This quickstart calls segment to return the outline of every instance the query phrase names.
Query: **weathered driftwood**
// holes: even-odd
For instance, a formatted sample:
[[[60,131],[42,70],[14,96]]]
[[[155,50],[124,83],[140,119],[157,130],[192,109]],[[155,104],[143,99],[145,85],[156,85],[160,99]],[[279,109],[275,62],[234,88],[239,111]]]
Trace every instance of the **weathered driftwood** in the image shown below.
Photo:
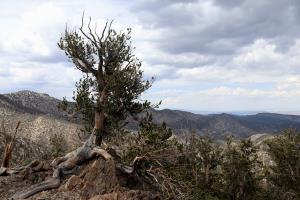
[[[5,168],[9,168],[10,163],[12,156],[13,147],[16,137],[18,130],[19,126],[20,128],[20,121],[18,122],[16,127],[15,130],[13,137],[10,138],[9,134],[6,133],[5,125],[4,124],[4,119],[2,122],[2,126],[3,132],[1,132],[5,137],[5,145],[3,157],[2,164],[1,162],[0,174],[1,176],[1,172],[6,171]]]
[[[13,195],[10,199],[11,200],[21,199],[25,199],[33,195],[46,190],[54,189],[59,187],[65,175],[73,174],[75,169],[80,165],[98,156],[102,157],[106,160],[113,159],[113,157],[105,150],[98,147],[94,145],[94,141],[96,137],[94,133],[89,136],[89,138],[82,146],[75,150],[69,153],[62,157],[57,158],[52,161],[51,165],[53,169],[53,174],[51,179],[42,182],[34,185],[24,191],[19,192]],[[116,168],[124,173],[129,174],[134,174],[136,164],[143,158],[136,158],[133,163],[132,167],[120,164],[116,164]],[[15,169],[4,169],[2,174],[0,169],[0,175],[9,174],[15,174],[20,172],[25,169],[32,167],[36,163],[32,163],[29,165],[21,168]]]
[[[17,174],[27,169],[33,168],[37,167],[40,163],[39,161],[35,160],[33,161],[27,165],[23,167],[15,168],[11,168],[1,167],[0,170],[0,176],[10,175]],[[40,169],[35,168],[37,169],[33,171],[40,171]],[[39,166],[38,168],[40,168]]]

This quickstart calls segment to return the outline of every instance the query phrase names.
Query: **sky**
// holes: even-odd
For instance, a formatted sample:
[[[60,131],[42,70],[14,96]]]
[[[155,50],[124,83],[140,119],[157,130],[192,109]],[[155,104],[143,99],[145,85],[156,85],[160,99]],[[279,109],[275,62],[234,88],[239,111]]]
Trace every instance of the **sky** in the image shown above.
[[[131,26],[133,43],[137,57],[143,61],[142,67],[146,78],[154,76],[156,80],[151,88],[141,98],[156,102],[162,100],[161,108],[167,108],[206,113],[225,112],[274,112],[300,114],[300,1],[296,0],[133,0],[25,0],[0,0],[0,93],[8,93],[23,90],[31,90],[48,94],[60,99],[65,96],[71,100],[75,83],[82,75],[72,64],[57,46],[57,42],[62,35],[66,26],[73,28],[80,26],[82,14],[92,17],[92,25],[97,24],[99,32],[107,20],[114,20],[113,28],[120,31]]]

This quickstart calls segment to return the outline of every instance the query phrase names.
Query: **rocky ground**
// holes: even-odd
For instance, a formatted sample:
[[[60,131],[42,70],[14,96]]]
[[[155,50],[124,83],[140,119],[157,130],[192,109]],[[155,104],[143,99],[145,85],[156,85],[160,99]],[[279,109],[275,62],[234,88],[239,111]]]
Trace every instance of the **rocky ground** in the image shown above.
[[[76,175],[65,177],[65,179],[59,188],[39,193],[27,199],[30,200],[157,200],[161,199],[158,194],[148,191],[140,185],[133,185],[129,186],[123,176],[117,172],[113,160],[107,161],[101,158],[98,158],[87,163],[81,166],[77,169]],[[52,170],[49,165],[49,169],[39,172],[34,172],[34,169],[28,170],[17,175],[5,176],[0,177],[0,199],[7,199],[16,193],[28,188],[34,184],[39,183],[50,178],[52,174]]]

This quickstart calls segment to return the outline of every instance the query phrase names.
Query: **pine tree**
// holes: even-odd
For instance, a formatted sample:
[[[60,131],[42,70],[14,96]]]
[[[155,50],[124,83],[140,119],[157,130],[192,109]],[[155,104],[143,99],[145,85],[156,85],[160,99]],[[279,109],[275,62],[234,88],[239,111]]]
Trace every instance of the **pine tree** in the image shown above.
[[[85,117],[86,125],[94,124],[94,131],[97,136],[95,143],[100,146],[103,134],[108,133],[117,128],[123,127],[124,121],[128,115],[136,116],[135,115],[150,107],[149,101],[140,102],[139,99],[140,95],[152,85],[153,78],[149,81],[143,79],[143,72],[141,69],[141,63],[136,57],[131,42],[131,29],[128,29],[124,32],[118,32],[111,28],[112,23],[107,22],[103,30],[99,33],[91,30],[91,18],[87,26],[87,30],[84,30],[84,17],[82,17],[82,22],[81,27],[77,30],[66,29],[64,34],[57,45],[62,49],[78,70],[87,75],[77,83],[77,90],[73,99],[76,101],[75,109],[75,113],[81,113]]]
[[[255,199],[256,194],[259,190],[259,177],[255,174],[261,168],[261,164],[258,159],[257,151],[252,142],[248,138],[236,143],[231,138],[227,140],[227,144],[226,148],[224,152],[224,162],[222,165],[223,176],[224,182],[224,191],[226,199],[237,200],[242,200]]]
[[[276,191],[277,197],[282,198],[289,199],[288,196],[292,199],[300,199],[300,133],[293,129],[285,129],[282,134],[266,142],[269,148],[268,147],[268,152],[272,160],[273,164],[270,168],[270,173],[269,178],[271,190]]]

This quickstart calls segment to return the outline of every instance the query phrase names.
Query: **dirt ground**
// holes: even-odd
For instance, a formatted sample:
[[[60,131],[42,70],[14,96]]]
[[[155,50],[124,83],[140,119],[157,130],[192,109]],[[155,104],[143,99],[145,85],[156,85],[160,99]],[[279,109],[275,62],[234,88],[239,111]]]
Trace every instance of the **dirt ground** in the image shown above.
[[[76,174],[66,177],[59,188],[39,193],[27,199],[30,200],[157,200],[161,199],[158,194],[150,191],[145,191],[136,187],[134,188],[127,188],[121,185],[113,164],[102,159],[98,159],[89,162],[78,169]],[[16,193],[25,190],[35,184],[51,178],[52,174],[52,169],[47,171],[39,172],[24,172],[20,174],[8,176],[0,176],[0,199],[3,200],[7,199]]]

